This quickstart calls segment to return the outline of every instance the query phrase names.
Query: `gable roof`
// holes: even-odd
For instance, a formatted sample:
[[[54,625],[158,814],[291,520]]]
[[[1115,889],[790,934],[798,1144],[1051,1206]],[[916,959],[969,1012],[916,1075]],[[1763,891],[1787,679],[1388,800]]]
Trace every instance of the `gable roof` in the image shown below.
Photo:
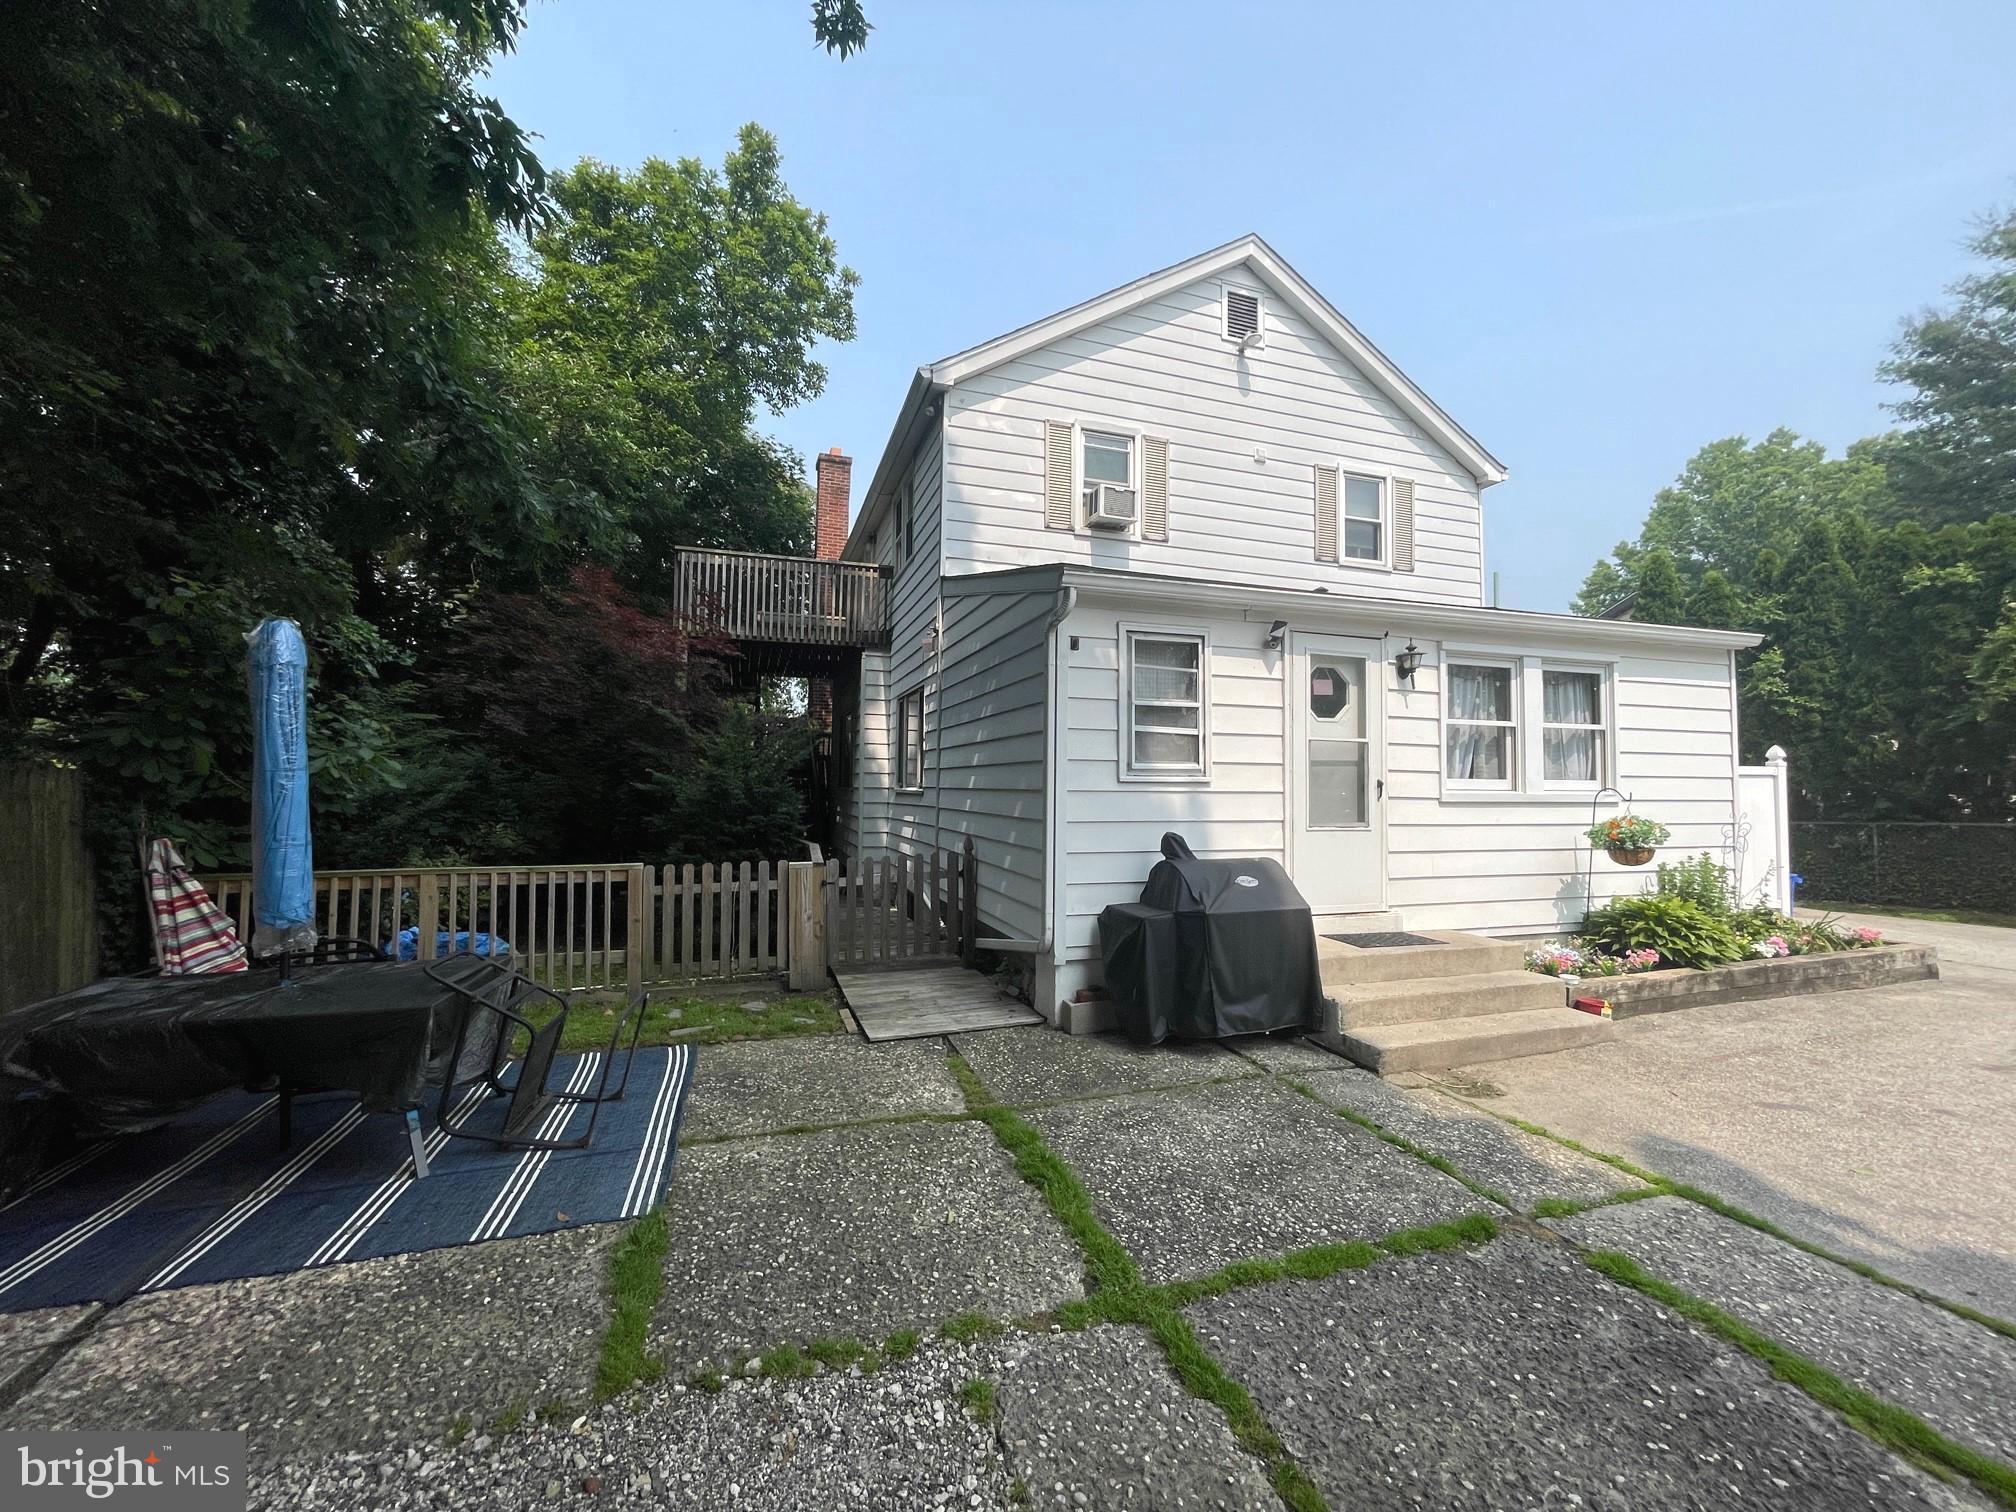
[[[936,417],[938,397],[961,381],[1039,349],[1198,281],[1240,268],[1247,269],[1358,368],[1397,407],[1486,487],[1506,479],[1507,469],[1425,393],[1257,234],[1251,233],[918,369],[867,490],[855,529],[880,515],[919,438],[923,424]]]

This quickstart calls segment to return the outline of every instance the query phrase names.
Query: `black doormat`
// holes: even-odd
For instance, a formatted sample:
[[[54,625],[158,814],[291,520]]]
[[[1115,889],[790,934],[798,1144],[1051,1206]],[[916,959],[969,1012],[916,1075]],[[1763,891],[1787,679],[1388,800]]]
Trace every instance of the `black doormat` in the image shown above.
[[[1415,946],[1431,946],[1444,943],[1435,939],[1405,932],[1371,932],[1351,934],[1328,934],[1327,938],[1358,948],[1368,949]]]

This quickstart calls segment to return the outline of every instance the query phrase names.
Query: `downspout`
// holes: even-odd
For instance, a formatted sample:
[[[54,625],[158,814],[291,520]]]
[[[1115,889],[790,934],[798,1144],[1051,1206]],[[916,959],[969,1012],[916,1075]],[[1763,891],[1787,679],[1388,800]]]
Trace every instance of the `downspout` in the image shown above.
[[[1039,939],[979,938],[976,947],[1004,953],[1046,955],[1052,951],[1056,934],[1055,923],[1059,903],[1058,875],[1060,862],[1062,797],[1060,790],[1063,767],[1062,746],[1065,721],[1060,715],[1060,703],[1065,706],[1062,626],[1077,605],[1077,589],[1061,587],[1045,626],[1048,675],[1046,692],[1044,788],[1045,808],[1043,933]]]

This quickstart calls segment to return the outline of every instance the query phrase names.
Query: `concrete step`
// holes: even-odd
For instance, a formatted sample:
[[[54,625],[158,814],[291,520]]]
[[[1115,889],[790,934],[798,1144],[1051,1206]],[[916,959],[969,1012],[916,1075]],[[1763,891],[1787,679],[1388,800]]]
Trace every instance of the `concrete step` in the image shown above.
[[[1350,1059],[1381,1074],[1448,1069],[1455,1066],[1548,1053],[1606,1039],[1615,1025],[1609,1020],[1560,1005],[1551,1008],[1356,1028],[1317,1037]]]
[[[1564,991],[1559,981],[1521,969],[1396,981],[1357,983],[1338,988],[1326,980],[1325,987],[1336,1007],[1336,1016],[1341,1028],[1354,1029],[1363,1026],[1500,1015],[1563,1005]]]
[[[1436,942],[1430,945],[1360,948],[1329,938],[1328,934],[1365,931],[1337,929],[1326,930],[1318,923],[1318,949],[1326,988],[1332,991],[1357,983],[1468,975],[1523,969],[1524,947],[1519,944],[1456,931],[1410,931]]]

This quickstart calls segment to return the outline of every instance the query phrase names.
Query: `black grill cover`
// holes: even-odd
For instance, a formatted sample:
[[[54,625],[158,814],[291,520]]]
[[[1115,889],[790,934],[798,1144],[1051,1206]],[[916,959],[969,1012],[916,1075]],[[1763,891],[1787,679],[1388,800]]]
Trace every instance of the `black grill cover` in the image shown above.
[[[1123,1025],[1133,1041],[1152,1045],[1170,1037],[1211,1039],[1314,1025],[1323,999],[1312,912],[1281,866],[1267,859],[1202,860],[1174,833],[1164,836],[1163,859],[1151,870],[1140,903],[1109,905],[1099,919],[1106,983],[1121,1011]]]

